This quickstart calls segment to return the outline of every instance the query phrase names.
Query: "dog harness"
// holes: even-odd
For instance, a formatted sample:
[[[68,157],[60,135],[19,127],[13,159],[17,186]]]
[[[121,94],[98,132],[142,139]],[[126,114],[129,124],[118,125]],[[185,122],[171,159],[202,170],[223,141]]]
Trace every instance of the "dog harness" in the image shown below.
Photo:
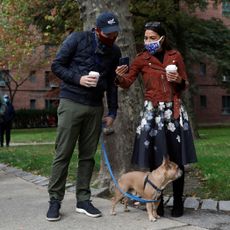
[[[140,198],[142,197],[135,196],[129,193],[122,191],[122,190],[119,186],[114,176],[108,159],[105,147],[103,141],[101,141],[102,151],[104,156],[105,162],[108,168],[110,174],[113,180],[115,185],[123,195],[131,199],[131,200],[135,200],[142,203],[147,203],[158,202],[161,200],[155,199],[148,200],[144,199]]]
[[[147,183],[149,183],[158,193],[162,193],[163,190],[158,188],[151,180],[149,180],[148,176],[150,175],[148,174],[147,174],[144,181],[144,188],[145,188]]]

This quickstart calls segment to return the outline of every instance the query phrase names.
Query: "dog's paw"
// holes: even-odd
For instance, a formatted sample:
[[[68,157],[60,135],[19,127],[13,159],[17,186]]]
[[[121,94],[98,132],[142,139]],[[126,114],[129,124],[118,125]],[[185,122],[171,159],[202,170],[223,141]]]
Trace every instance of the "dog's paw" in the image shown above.
[[[157,219],[161,218],[160,217],[156,212],[157,211],[153,211],[153,217]]]
[[[116,212],[115,211],[111,211],[111,213],[110,214],[114,216],[116,215]]]
[[[139,207],[141,205],[139,201],[137,201],[133,203],[134,206]]]
[[[154,222],[156,221],[156,218],[152,216],[149,216],[149,221]]]

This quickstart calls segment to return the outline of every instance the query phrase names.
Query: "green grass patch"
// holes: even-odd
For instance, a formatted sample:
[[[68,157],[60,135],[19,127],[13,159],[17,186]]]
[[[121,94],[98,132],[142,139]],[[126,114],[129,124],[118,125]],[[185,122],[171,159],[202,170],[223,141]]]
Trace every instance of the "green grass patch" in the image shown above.
[[[20,143],[43,142],[51,142],[55,141],[56,135],[56,128],[43,128],[41,129],[13,129],[12,132],[11,138],[11,142]]]
[[[54,155],[54,145],[47,145],[31,146],[21,146],[5,148],[0,148],[0,162],[15,167],[22,169],[24,171],[30,172],[34,174],[49,177],[51,171],[51,167]],[[67,180],[70,182],[75,182],[76,177],[77,159],[77,151],[75,150],[72,157],[69,167],[69,171]],[[98,151],[95,157],[95,172],[98,172],[100,167],[100,152]]]
[[[28,171],[33,173],[36,174],[47,176],[50,174],[50,168],[53,157],[53,147],[54,146],[50,145],[28,146],[21,146],[5,148],[2,148],[0,152],[0,162],[5,163],[15,167],[20,168],[25,171]]]
[[[199,130],[201,138],[195,141],[198,158],[198,163],[194,164],[195,169],[200,172],[193,175],[199,177],[202,182],[202,186],[196,191],[196,195],[202,198],[211,198],[219,200],[230,200],[230,139],[229,141],[230,133],[230,127],[225,127],[221,128],[203,128]],[[32,145],[3,148],[0,149],[0,162],[15,167],[20,168],[25,171],[31,172],[38,175],[49,176],[50,174],[51,166],[54,154],[54,144],[49,145],[38,145],[34,146]],[[12,142],[46,142],[50,141],[54,143],[56,135],[56,128],[51,128],[47,129],[37,129],[15,130],[12,131]],[[77,163],[77,149],[73,154],[69,169],[69,174],[67,180],[70,182],[75,182]],[[96,162],[95,173],[99,172],[100,164],[100,159],[101,151],[99,145],[95,160]]]
[[[56,128],[44,128],[40,129],[22,129],[12,130],[11,143],[28,143],[28,145],[18,146],[6,148],[0,148],[0,162],[15,167],[19,168],[25,171],[30,172],[34,174],[49,177],[50,175],[52,162],[55,154],[54,149],[54,144],[40,145],[29,145],[29,143],[34,142],[42,143],[43,142],[54,142],[56,137]],[[78,154],[77,147],[73,154],[69,167],[69,171],[67,180],[70,182],[75,182],[76,177],[77,159]],[[100,150],[98,150],[95,157],[95,172],[98,172],[100,168]]]
[[[220,200],[230,200],[230,138],[230,130],[229,126],[224,128],[212,128],[200,129],[199,132],[202,138],[196,141],[196,147],[198,158],[198,163],[195,165],[200,171],[203,183],[203,186],[198,189],[197,193],[203,198],[212,198]]]

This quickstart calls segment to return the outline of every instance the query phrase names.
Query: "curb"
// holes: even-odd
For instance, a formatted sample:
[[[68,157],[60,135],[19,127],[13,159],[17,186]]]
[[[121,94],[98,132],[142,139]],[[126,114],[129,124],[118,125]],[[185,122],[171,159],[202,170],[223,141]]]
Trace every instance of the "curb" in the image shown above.
[[[212,199],[202,199],[195,197],[185,197],[184,204],[184,208],[186,208],[196,210],[206,210],[220,212],[229,212],[230,214],[230,201],[216,201]],[[23,171],[23,170],[11,167],[4,164],[0,163],[0,170],[4,171],[5,173],[14,175],[23,179],[27,181],[35,184],[39,186],[47,187],[49,182],[49,178],[38,175],[34,175],[28,172]],[[92,188],[92,196],[97,197],[105,197],[109,194],[109,190],[108,188],[104,188],[98,189]],[[167,207],[172,207],[173,203],[173,198],[174,197],[165,195],[164,198],[165,201],[164,204]],[[71,183],[67,183],[66,186],[66,190],[69,192],[75,192],[75,185]]]

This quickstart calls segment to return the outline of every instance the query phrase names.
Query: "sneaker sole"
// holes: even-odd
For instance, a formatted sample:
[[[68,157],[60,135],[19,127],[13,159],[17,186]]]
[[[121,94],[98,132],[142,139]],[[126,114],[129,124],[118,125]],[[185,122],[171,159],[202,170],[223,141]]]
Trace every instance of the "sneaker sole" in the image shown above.
[[[87,216],[95,218],[98,217],[102,216],[101,212],[100,214],[92,214],[88,213],[86,210],[80,208],[76,208],[76,212],[86,214]]]
[[[51,221],[57,221],[61,219],[61,216],[60,216],[56,218],[50,218],[46,217],[46,220]]]

